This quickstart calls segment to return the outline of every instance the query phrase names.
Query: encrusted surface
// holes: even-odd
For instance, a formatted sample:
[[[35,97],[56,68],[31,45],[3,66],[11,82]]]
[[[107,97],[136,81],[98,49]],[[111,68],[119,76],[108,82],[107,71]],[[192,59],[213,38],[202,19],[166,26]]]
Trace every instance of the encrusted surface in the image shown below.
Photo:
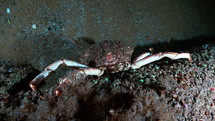
[[[108,66],[113,65],[119,62],[123,62],[130,61],[133,51],[133,47],[127,45],[121,41],[111,40],[104,40],[104,41],[97,43],[91,46],[83,55],[81,62],[88,65],[96,67],[103,66]]]

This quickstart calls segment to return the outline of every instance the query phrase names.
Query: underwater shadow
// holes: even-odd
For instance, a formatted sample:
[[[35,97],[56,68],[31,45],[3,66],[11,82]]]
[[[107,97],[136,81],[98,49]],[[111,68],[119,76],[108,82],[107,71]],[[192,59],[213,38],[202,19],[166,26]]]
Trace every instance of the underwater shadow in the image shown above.
[[[78,102],[80,107],[79,107],[78,111],[75,116],[78,120],[85,121],[103,121],[109,114],[110,116],[110,110],[117,111],[119,111],[119,113],[123,113],[123,112],[128,110],[132,105],[134,97],[134,96],[128,93],[124,93],[110,94],[107,95],[106,99],[98,99],[98,92],[94,91],[93,93],[89,94],[89,95],[86,99],[86,97],[83,99],[79,99],[79,101]]]

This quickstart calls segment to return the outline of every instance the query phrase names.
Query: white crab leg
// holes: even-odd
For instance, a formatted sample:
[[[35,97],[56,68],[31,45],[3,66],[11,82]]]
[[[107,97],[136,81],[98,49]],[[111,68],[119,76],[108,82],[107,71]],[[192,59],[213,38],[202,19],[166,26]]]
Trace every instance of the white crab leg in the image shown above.
[[[83,69],[83,70],[86,75],[93,75],[100,76],[104,73],[104,69],[90,68],[87,68]]]
[[[137,61],[138,61],[150,55],[149,51],[148,53],[144,53],[139,56],[134,60]]]
[[[167,52],[163,52],[165,53],[160,53],[151,55],[141,59],[137,61],[134,61],[134,62],[131,66],[132,69],[136,69],[141,67],[150,63],[161,59],[165,57],[167,57],[173,60],[178,59],[183,59],[181,58],[187,59],[191,61],[191,55],[188,53],[181,53]]]
[[[30,82],[30,86],[32,89],[32,90],[36,91],[36,86],[40,84],[38,83],[41,83],[42,80],[47,77],[50,73],[54,71],[61,65],[62,65],[70,67],[86,68],[89,66],[87,66],[70,60],[63,59],[61,60],[59,60],[51,64],[47,67],[46,67],[44,71],[37,76]]]
[[[45,70],[53,70],[53,71],[57,69],[60,65],[64,65],[70,67],[76,67],[83,68],[88,67],[88,66],[75,62],[70,60],[62,59],[63,60],[59,60],[51,64],[47,67],[46,66]]]
[[[185,58],[183,59],[188,59],[190,62],[192,60],[191,57],[190,53],[178,53],[170,52],[166,52],[162,54],[165,56],[163,57],[167,57],[173,60],[180,59]]]

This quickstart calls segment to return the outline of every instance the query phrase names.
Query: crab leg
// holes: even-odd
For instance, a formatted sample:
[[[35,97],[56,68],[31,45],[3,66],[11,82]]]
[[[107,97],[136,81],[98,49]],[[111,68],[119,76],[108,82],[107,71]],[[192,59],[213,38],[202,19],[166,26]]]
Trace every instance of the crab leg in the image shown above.
[[[45,78],[49,75],[51,75],[49,74],[53,72],[61,65],[67,66],[69,67],[73,67],[84,68],[88,67],[88,66],[75,62],[70,60],[62,59],[63,60],[59,60],[51,64],[47,67],[46,67],[44,71],[35,77],[29,84],[33,91],[36,91],[36,86],[38,86],[43,80]]]
[[[146,58],[139,59],[139,57],[137,58],[131,66],[132,69],[136,69],[141,67],[150,63],[161,59],[165,57],[167,57],[173,60],[185,58],[183,59],[189,59],[187,60],[191,61],[191,55],[188,53],[179,53],[169,52],[165,52],[163,53],[154,54],[152,55],[144,57]]]
[[[100,76],[104,73],[104,69],[90,68],[83,68],[85,69],[80,69],[72,72],[69,76],[70,78],[71,76],[71,79],[67,78],[68,77],[62,78],[61,77],[60,82],[58,86],[55,91],[55,95],[58,96],[61,94],[61,91],[63,88],[64,87],[73,81],[70,80],[76,80],[82,78],[82,79],[89,75],[93,75]]]
[[[137,57],[135,61],[138,61],[150,55],[149,51],[148,53],[144,53]]]

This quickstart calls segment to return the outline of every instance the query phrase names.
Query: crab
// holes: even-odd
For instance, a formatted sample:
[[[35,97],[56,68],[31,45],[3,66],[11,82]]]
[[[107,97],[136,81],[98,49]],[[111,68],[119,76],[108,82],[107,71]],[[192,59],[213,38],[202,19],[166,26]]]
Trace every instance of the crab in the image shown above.
[[[133,47],[126,44],[121,41],[111,40],[106,40],[100,42],[93,45],[82,55],[81,59],[81,63],[76,62],[71,60],[63,59],[56,61],[45,68],[45,70],[35,77],[29,84],[33,91],[38,92],[37,88],[42,81],[53,72],[61,65],[74,68],[74,69],[78,69],[76,74],[80,76],[80,75],[84,77],[91,75],[94,76],[100,76],[104,74],[104,72],[115,73],[115,72],[126,71],[130,69],[137,69],[142,67],[143,66],[148,64],[159,60],[165,57],[169,58],[173,60],[180,59],[187,59],[191,61],[191,55],[190,53],[186,53],[164,52],[160,52],[156,54],[152,54],[150,51],[144,53],[140,55],[135,59],[131,59],[133,52]],[[61,88],[68,84],[68,83],[72,83],[73,80],[66,77],[60,79],[60,83],[56,90],[55,91],[55,95],[58,96],[61,94]]]

